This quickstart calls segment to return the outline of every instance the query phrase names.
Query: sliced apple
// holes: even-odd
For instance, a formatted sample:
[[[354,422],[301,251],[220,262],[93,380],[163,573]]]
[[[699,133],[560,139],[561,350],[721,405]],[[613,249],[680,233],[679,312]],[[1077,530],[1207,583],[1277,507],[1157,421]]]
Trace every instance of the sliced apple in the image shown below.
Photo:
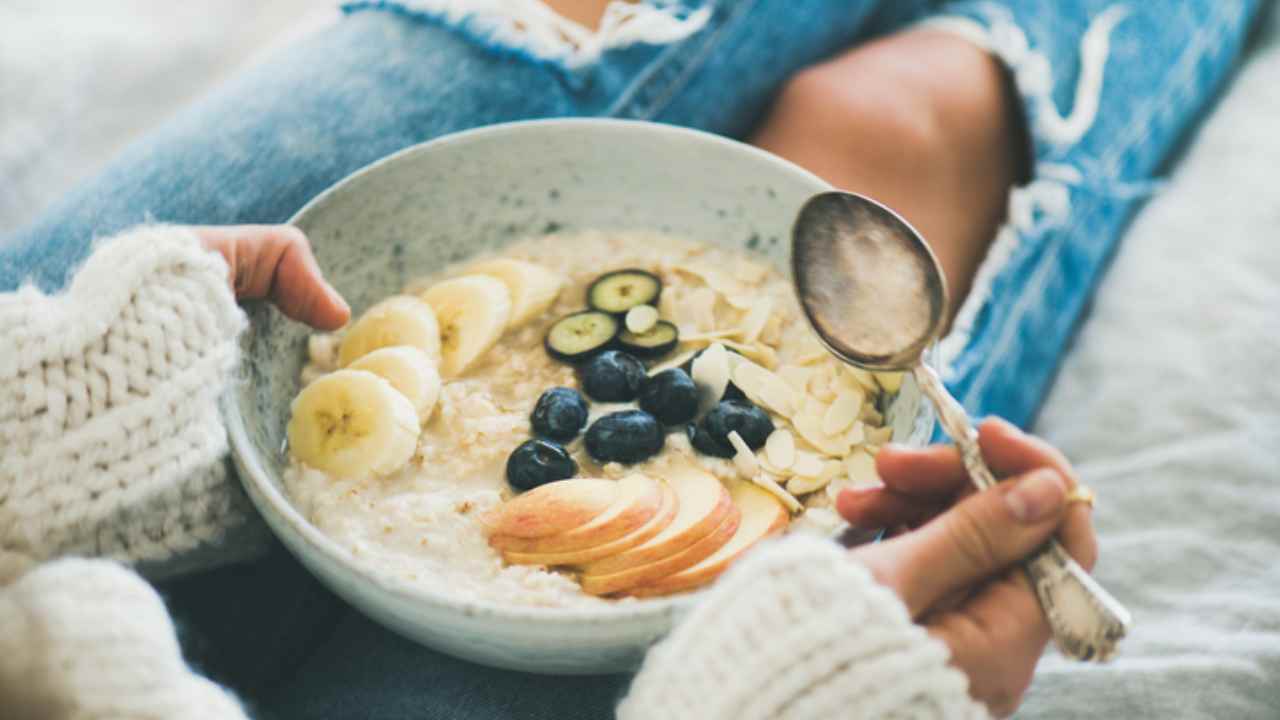
[[[582,564],[621,553],[643,543],[663,531],[676,516],[679,502],[674,490],[666,482],[658,482],[662,489],[662,502],[656,514],[645,524],[621,538],[580,550],[555,553],[526,553],[510,551],[502,553],[509,564],[544,565],[548,566]]]
[[[717,478],[692,465],[677,463],[666,475],[666,481],[675,492],[678,500],[678,511],[672,522],[661,532],[642,544],[624,552],[591,563],[582,568],[585,574],[606,575],[655,562],[683,550],[715,530],[730,512],[733,504],[729,493]]]
[[[589,522],[607,510],[617,500],[620,490],[619,484],[613,480],[593,479],[570,479],[546,484],[511,499],[481,516],[480,521],[490,534],[528,538],[544,537],[566,532]]]
[[[604,575],[581,575],[579,579],[583,592],[594,595],[609,595],[621,593],[637,586],[655,582],[695,566],[715,554],[737,534],[741,519],[741,512],[735,507],[731,507],[727,516],[714,530],[678,552],[651,563]]]
[[[735,485],[731,490],[734,502],[741,512],[741,521],[733,537],[713,554],[686,569],[658,579],[653,582],[632,587],[627,593],[639,597],[666,595],[703,586],[713,581],[735,560],[760,541],[783,530],[786,526],[790,516],[786,509],[773,495],[750,483],[744,482]]]
[[[496,533],[489,538],[490,545],[498,550],[526,553],[550,553],[567,552],[584,549],[621,538],[647,523],[658,511],[662,498],[662,488],[659,483],[644,475],[631,474],[618,481],[618,496],[610,507],[589,522],[567,532],[543,537],[532,538]]]

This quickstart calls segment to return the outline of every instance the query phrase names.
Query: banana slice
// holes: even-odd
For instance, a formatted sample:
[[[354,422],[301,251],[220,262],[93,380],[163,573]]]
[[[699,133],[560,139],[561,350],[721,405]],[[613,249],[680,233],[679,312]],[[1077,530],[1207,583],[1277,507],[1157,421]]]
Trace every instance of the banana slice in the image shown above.
[[[420,424],[425,424],[430,418],[435,408],[441,389],[441,378],[430,358],[420,349],[409,346],[393,346],[379,349],[365,355],[351,364],[348,369],[369,371],[386,380],[414,405]]]
[[[440,356],[440,330],[436,315],[431,306],[416,297],[405,295],[395,295],[370,307],[343,336],[339,352],[339,366],[346,367],[362,356],[383,347],[406,345],[420,348],[434,363]]]
[[[419,434],[418,416],[412,404],[386,380],[368,371],[344,369],[321,377],[304,388],[291,404],[292,415],[287,428],[290,451],[303,463],[337,477],[350,478],[390,474],[406,464],[415,452]]]
[[[422,299],[434,310],[440,326],[441,358],[440,372],[448,380],[461,374],[496,343],[506,329],[512,308],[510,292],[502,282],[488,275],[466,275],[442,282],[430,288],[422,295]]]
[[[526,261],[504,258],[496,258],[481,262],[469,268],[469,272],[494,277],[505,285],[511,297],[512,307],[508,327],[515,327],[525,324],[548,310],[557,298],[564,284],[563,278],[541,266]]]

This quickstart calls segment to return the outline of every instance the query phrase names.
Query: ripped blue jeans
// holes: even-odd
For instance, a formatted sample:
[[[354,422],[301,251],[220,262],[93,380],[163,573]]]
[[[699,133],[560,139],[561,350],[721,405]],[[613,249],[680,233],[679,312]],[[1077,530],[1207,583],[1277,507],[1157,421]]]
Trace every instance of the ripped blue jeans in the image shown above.
[[[1129,219],[1226,78],[1240,50],[1259,0],[1060,0],[957,1],[953,0],[662,0],[607,20],[602,34],[543,24],[536,12],[518,24],[501,14],[467,13],[465,8],[502,5],[478,0],[420,0],[416,3],[353,2],[345,20],[276,54],[188,109],[124,153],[105,172],[56,204],[41,220],[0,244],[0,292],[29,279],[48,289],[58,288],[88,251],[92,239],[147,220],[203,224],[283,221],[320,190],[376,158],[448,132],[496,122],[548,116],[610,116],[673,123],[741,137],[756,124],[782,83],[798,70],[869,38],[922,22],[960,34],[1001,57],[1017,83],[1030,133],[1033,178],[1010,194],[1008,223],[1000,231],[940,352],[945,380],[973,415],[1000,414],[1024,425],[1031,422],[1103,269]],[[606,718],[626,683],[625,676],[547,678],[477,667],[414,645],[367,621],[317,585],[283,550],[264,561],[171,582],[162,588],[193,664],[239,692],[260,717],[385,718]]]

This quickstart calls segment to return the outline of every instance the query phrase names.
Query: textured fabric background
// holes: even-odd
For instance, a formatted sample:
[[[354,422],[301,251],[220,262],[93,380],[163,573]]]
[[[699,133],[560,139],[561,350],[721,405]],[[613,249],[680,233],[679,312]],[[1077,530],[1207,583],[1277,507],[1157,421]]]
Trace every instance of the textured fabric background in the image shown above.
[[[1100,494],[1097,518],[1103,541],[1099,577],[1136,612],[1136,630],[1117,663],[1103,669],[1072,666],[1053,657],[1045,660],[1021,717],[1275,718],[1280,715],[1280,476],[1276,458],[1280,442],[1280,271],[1280,201],[1273,178],[1280,142],[1273,123],[1280,114],[1280,22],[1273,12],[1245,69],[1181,163],[1166,190],[1148,206],[1125,242],[1036,428],[1066,450]],[[6,0],[0,4],[0,237],[31,216],[60,189],[90,173],[124,143],[270,45],[331,16],[329,0],[196,0],[178,5],[155,0]]]

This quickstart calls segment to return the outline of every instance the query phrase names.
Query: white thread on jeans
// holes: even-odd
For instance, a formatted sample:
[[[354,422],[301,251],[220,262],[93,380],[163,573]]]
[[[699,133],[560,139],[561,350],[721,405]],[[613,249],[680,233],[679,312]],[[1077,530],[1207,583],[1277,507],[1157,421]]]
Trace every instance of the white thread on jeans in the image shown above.
[[[1094,124],[1099,106],[1106,62],[1109,56],[1111,31],[1130,13],[1125,5],[1112,5],[1091,22],[1080,42],[1081,71],[1071,112],[1063,118],[1054,102],[1052,74],[1048,58],[1031,48],[1025,33],[1015,22],[1008,9],[992,4],[982,5],[990,23],[989,28],[970,18],[951,16],[932,18],[920,24],[956,34],[995,55],[1011,70],[1020,93],[1035,109],[1034,137],[1053,144],[1066,145],[1078,142]],[[1013,257],[1022,234],[1064,223],[1071,213],[1070,185],[1083,183],[1082,173],[1071,165],[1041,162],[1036,168],[1036,178],[1027,185],[1010,190],[1006,222],[998,230],[947,336],[940,341],[938,359],[944,381],[956,379],[955,361],[969,345],[978,315],[989,301],[995,279]]]
[[[569,69],[575,69],[597,61],[605,51],[637,44],[667,44],[686,38],[704,27],[711,14],[710,7],[703,7],[683,18],[668,3],[636,3],[614,0],[606,7],[598,28],[594,30],[561,16],[540,0],[415,0],[402,3],[405,8],[437,17],[449,25],[470,24],[497,45],[525,52],[539,59],[557,62]]]

